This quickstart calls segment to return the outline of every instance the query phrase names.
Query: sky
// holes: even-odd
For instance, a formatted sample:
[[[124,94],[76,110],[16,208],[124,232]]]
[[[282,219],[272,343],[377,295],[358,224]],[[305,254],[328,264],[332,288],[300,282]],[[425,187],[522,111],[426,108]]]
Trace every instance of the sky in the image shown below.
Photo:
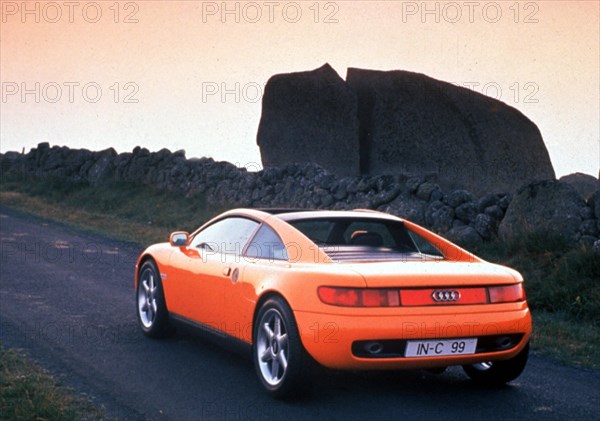
[[[452,2],[394,1],[54,1],[1,1],[0,74],[2,89],[0,107],[0,152],[28,150],[40,142],[99,151],[111,147],[124,153],[139,145],[151,149],[185,150],[187,158],[208,156],[254,170],[260,168],[260,154],[256,141],[264,85],[273,74],[311,70],[328,63],[344,78],[348,67],[378,70],[408,70],[457,84],[498,99],[519,110],[538,125],[558,177],[578,171],[598,177],[600,163],[600,1],[456,1]]]

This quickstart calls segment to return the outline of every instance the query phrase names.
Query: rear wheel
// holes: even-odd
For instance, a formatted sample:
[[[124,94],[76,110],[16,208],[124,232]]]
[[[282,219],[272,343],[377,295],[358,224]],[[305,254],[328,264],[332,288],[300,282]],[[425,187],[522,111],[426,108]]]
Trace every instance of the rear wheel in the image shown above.
[[[474,382],[487,386],[497,386],[505,384],[515,379],[521,374],[525,367],[528,359],[529,347],[528,343],[521,352],[509,360],[486,362],[462,366],[465,372]]]
[[[139,324],[143,332],[148,336],[158,338],[169,336],[174,331],[169,322],[169,318],[160,276],[157,268],[153,261],[147,261],[140,267],[136,297],[137,307],[137,316]]]
[[[308,366],[310,359],[303,347],[300,340],[298,331],[293,314],[287,303],[279,297],[274,297],[267,300],[260,308],[253,331],[253,358],[256,371],[263,386],[273,397],[281,398],[299,394],[307,390],[310,382]]]

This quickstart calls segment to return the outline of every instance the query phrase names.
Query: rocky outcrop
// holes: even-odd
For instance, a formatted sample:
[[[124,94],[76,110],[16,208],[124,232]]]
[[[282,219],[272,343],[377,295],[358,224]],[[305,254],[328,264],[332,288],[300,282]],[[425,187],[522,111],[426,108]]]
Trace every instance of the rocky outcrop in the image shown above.
[[[590,175],[581,173],[574,173],[561,177],[559,180],[566,183],[570,185],[586,200],[590,198],[596,191],[600,190],[600,180]]]
[[[264,167],[281,167],[290,163],[315,162],[336,175],[391,175],[427,177],[446,190],[466,188],[477,195],[493,192],[513,192],[522,185],[537,180],[554,179],[555,175],[545,146],[537,126],[517,110],[493,98],[420,74],[403,71],[377,71],[349,68],[344,82],[328,64],[314,71],[272,76],[265,88],[262,114],[257,138]]]
[[[267,83],[264,92],[261,118],[258,130],[257,139],[264,167],[279,167],[296,162],[302,163],[311,162],[316,163],[339,175],[359,175],[359,152],[357,106],[356,95],[330,66],[327,64],[313,71],[275,75]]]
[[[538,127],[517,110],[496,99],[420,74],[403,71],[376,71],[349,68],[346,81],[358,94],[362,152],[367,151],[362,167],[363,173],[370,174],[435,174],[437,183],[444,189],[466,188],[476,194],[501,191],[513,191],[525,183],[536,180],[553,179],[555,175]]]
[[[490,193],[479,196],[465,189],[445,190],[431,178],[396,176],[338,176],[313,163],[292,164],[282,167],[271,167],[258,172],[250,172],[226,162],[216,162],[210,158],[186,159],[184,151],[171,152],[166,149],[154,152],[138,147],[131,152],[117,154],[112,148],[96,152],[83,149],[78,150],[41,143],[27,154],[9,152],[0,156],[0,177],[54,177],[64,181],[100,186],[108,186],[118,183],[144,184],[160,189],[178,192],[189,197],[201,197],[216,208],[239,207],[286,207],[320,209],[346,209],[365,208],[381,210],[413,221],[441,234],[462,245],[474,245],[497,237],[499,231],[503,239],[512,240],[530,232],[546,232],[559,234],[572,243],[592,248],[600,239],[600,189],[585,202],[573,188],[563,182],[549,181],[526,185],[514,197],[509,193]]]
[[[514,197],[499,227],[499,235],[505,239],[517,238],[532,233],[550,234],[555,235],[570,243],[574,243],[580,239],[581,235],[580,228],[582,224],[582,214],[586,208],[585,201],[575,189],[565,182],[548,180],[527,185],[521,188]],[[589,233],[594,235],[598,232],[594,229]],[[597,223],[593,222],[594,227]]]

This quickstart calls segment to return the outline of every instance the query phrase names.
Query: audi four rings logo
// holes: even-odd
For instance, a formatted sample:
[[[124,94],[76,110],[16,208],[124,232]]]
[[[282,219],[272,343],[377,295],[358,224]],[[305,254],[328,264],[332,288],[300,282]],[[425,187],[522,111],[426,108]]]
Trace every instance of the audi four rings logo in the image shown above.
[[[436,302],[455,302],[460,300],[461,296],[460,292],[456,290],[435,290],[432,294],[432,299]]]

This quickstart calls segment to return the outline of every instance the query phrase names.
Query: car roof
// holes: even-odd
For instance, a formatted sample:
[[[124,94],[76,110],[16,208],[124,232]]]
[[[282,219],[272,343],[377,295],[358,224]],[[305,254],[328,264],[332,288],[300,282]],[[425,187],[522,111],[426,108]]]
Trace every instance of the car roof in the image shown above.
[[[349,218],[356,219],[384,219],[388,220],[401,221],[401,219],[392,215],[376,211],[366,209],[346,210],[310,210],[284,209],[278,208],[273,211],[269,209],[260,209],[264,212],[270,213],[287,222],[308,219]]]
[[[226,217],[249,217],[262,222],[272,218],[276,218],[287,223],[295,221],[313,219],[329,219],[333,218],[385,220],[400,222],[404,222],[402,218],[382,212],[366,209],[344,210],[313,210],[286,208],[237,208],[225,212],[215,217],[198,228],[194,233],[198,232],[205,227]]]

